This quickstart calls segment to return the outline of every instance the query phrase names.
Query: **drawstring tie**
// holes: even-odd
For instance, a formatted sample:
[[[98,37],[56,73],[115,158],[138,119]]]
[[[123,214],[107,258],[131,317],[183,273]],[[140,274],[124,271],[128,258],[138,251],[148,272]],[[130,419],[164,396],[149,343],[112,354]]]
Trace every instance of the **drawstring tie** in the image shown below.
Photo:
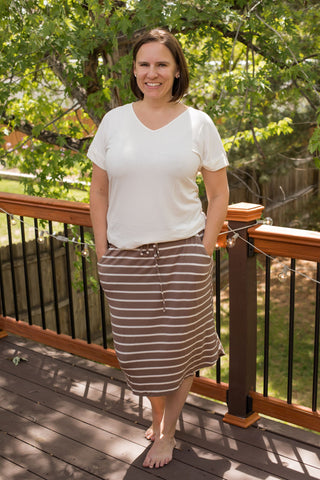
[[[155,265],[159,281],[161,298],[162,298],[162,308],[164,313],[166,310],[166,306],[164,292],[161,277],[159,265],[160,252],[159,251],[158,244],[153,244],[152,246],[148,245],[140,247],[140,254],[141,256],[145,254],[148,255],[150,254],[150,250],[153,250],[153,257],[155,261]]]

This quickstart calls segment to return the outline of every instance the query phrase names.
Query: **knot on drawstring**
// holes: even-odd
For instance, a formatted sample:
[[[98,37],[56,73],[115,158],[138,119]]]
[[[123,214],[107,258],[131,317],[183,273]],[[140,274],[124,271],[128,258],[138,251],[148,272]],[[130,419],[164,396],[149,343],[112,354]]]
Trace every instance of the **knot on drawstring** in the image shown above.
[[[141,256],[150,254],[150,249],[153,253],[153,257],[155,261],[155,265],[159,282],[161,298],[162,298],[162,308],[164,313],[166,310],[166,306],[164,292],[162,283],[161,279],[161,275],[158,260],[159,262],[160,254],[158,244],[153,244],[151,245],[145,245],[140,247],[140,254]]]

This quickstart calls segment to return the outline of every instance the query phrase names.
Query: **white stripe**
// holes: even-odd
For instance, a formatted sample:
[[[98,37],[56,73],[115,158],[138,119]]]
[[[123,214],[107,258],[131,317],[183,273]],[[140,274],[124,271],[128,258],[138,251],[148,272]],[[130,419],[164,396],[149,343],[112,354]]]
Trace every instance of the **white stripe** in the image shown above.
[[[178,338],[188,335],[190,335],[190,333],[195,333],[203,327],[201,324],[199,327],[195,328],[193,332],[188,332],[180,333],[182,332],[174,333],[168,333],[148,334],[148,338],[151,337],[159,337],[157,336],[165,337],[169,337],[174,340],[173,336],[174,337],[180,337]],[[147,342],[131,343],[119,342],[116,340],[117,334],[114,334],[114,342],[115,346],[121,345],[119,346],[126,346],[130,347],[137,346],[141,346],[154,345],[154,342]],[[174,344],[174,342],[166,341],[161,340],[157,342],[157,345],[170,345]],[[137,336],[132,335],[130,336],[124,336],[132,338],[136,337],[141,337],[141,335],[137,335]],[[202,333],[208,331],[209,331],[213,328],[212,327],[205,330],[202,330]],[[185,343],[185,341],[181,340],[180,341],[176,343],[182,344],[180,343]],[[195,337],[197,336],[196,334]]]
[[[166,299],[166,304],[169,302],[196,302],[202,299],[207,295],[211,297],[210,292],[208,294],[207,292],[203,295],[201,295],[195,298],[182,298]],[[139,303],[145,303],[150,302],[159,303],[159,298],[153,300],[143,299],[130,299],[114,298],[113,297],[112,302],[119,302],[123,303],[127,302],[130,303],[134,302]],[[158,294],[159,292],[157,291],[155,292],[148,292]],[[140,292],[144,294],[147,292]],[[113,291],[109,293],[114,293],[114,291]],[[117,308],[114,306],[113,304],[113,308]],[[170,308],[174,308],[172,307],[167,307]],[[128,292],[124,292],[122,293],[126,293]]]
[[[166,285],[179,284],[183,283],[184,284],[193,284],[196,282],[192,281],[183,281],[179,280],[181,281],[169,281],[163,282],[157,281],[159,282],[112,282],[112,285],[125,285],[140,286],[138,287],[145,285],[157,285],[157,286],[161,284],[162,286]],[[204,279],[202,280],[198,280],[197,283],[199,284],[205,282],[207,282],[207,277],[208,275],[206,274]],[[101,281],[102,284],[107,284],[111,282],[109,282]]]
[[[152,273],[138,273],[138,272],[134,274],[130,273],[125,273],[121,274],[117,273],[111,273],[107,272],[109,273],[100,273],[100,276],[108,276],[113,277],[111,276],[122,277],[127,277],[131,278],[132,277],[139,277],[143,276],[144,277],[151,276],[156,277],[158,276],[158,272]],[[188,275],[207,275],[207,272],[194,272],[196,271],[190,272],[185,272],[181,271],[183,272],[173,272],[163,273],[165,272],[160,273],[161,277],[167,276],[178,275],[183,275],[181,276]],[[153,269],[156,266],[152,266]],[[203,265],[198,265],[201,266]]]
[[[186,366],[188,364],[187,360],[183,362],[175,365],[174,366],[164,365],[157,367],[156,366],[152,367],[138,367],[139,371],[144,370],[152,370],[152,375],[159,376],[161,375],[159,373],[159,375],[154,373],[155,370],[162,370],[161,376],[162,375],[171,376],[176,375],[176,374],[181,372],[181,370],[178,372],[170,373],[172,374],[167,373],[168,368],[169,369],[174,369],[182,366]],[[196,355],[192,354],[192,360],[196,360],[195,359],[203,354],[205,354],[204,356],[208,357],[209,356],[215,356],[217,351],[218,351],[220,344],[216,344],[214,351],[212,348],[207,348],[202,351],[198,354]],[[130,373],[130,376],[139,378],[143,378],[151,376],[151,374],[149,375],[135,375]],[[134,371],[138,369],[134,367],[125,367],[126,371],[134,370]],[[122,361],[122,365],[126,364]],[[206,355],[205,352],[210,352]]]
[[[189,350],[189,352],[183,355],[179,355],[175,357],[170,357],[160,358],[162,357],[154,358],[147,358],[149,359],[144,358],[135,360],[125,360],[121,359],[121,362],[127,364],[127,363],[146,362],[149,364],[152,362],[164,362],[168,361],[169,362],[186,358],[190,356],[190,350],[190,346],[182,349],[181,350]],[[210,349],[212,348],[216,349],[213,351],[216,351],[220,345],[220,342],[218,336],[205,343],[205,347]],[[161,352],[170,353],[175,351],[179,352],[180,350],[160,350],[154,350],[158,353]],[[200,343],[203,344],[203,339],[200,339],[195,345]],[[150,367],[138,367],[141,370],[145,369]],[[121,355],[131,355],[131,353],[127,354],[122,352]],[[154,351],[150,351],[149,353],[153,354]],[[133,352],[134,355],[139,352]],[[144,351],[138,353],[146,353]],[[195,350],[199,347],[195,347],[194,346]],[[118,349],[116,353],[119,353]],[[125,368],[130,368],[129,366]],[[132,367],[136,369],[137,367]],[[150,368],[153,368],[152,365]],[[163,366],[160,368],[164,368]]]
[[[157,336],[166,337],[183,336],[188,335],[197,331],[205,325],[201,319],[191,324],[190,327],[195,324],[201,322],[201,325],[197,327],[192,331],[189,330],[185,332],[180,332],[162,333],[164,332],[156,333],[149,333],[143,336],[148,338]],[[121,336],[121,338],[130,338],[132,339],[137,338],[141,338],[142,334],[130,334],[126,335],[119,333],[113,331],[114,341],[118,345],[124,345],[133,346],[140,345],[143,343],[122,343],[117,341],[115,337]],[[189,325],[176,325],[178,326],[172,326],[171,328],[179,328],[185,326],[189,326]],[[161,341],[156,343],[161,344],[169,343]],[[149,342],[144,345],[153,344],[155,342]],[[165,326],[170,328],[170,325]],[[141,328],[146,328],[145,326]],[[207,323],[210,321],[206,322]],[[159,327],[154,327],[157,328]],[[173,342],[168,342],[171,343]]]
[[[139,295],[137,294],[145,295],[149,294],[151,295],[155,294],[159,294],[159,290],[151,291],[142,291],[114,290],[110,290],[112,291],[108,291],[108,296],[113,294],[115,293],[130,294]],[[200,292],[207,289],[208,288],[207,283],[205,286],[200,288],[201,289],[185,290],[170,290],[166,289],[165,293],[191,293]],[[175,301],[175,298],[170,299],[170,298],[167,300]],[[121,301],[121,299],[113,299],[116,301]]]
[[[134,317],[135,322],[136,321],[141,320],[146,320],[150,319],[151,320],[162,319],[166,318],[169,319],[190,318],[194,317],[194,313],[193,315],[184,315],[179,317],[177,316],[167,315],[164,311],[163,315],[158,316],[146,317]],[[112,318],[123,319],[127,319],[128,317],[119,316],[115,315],[112,312]],[[200,315],[210,307],[211,308],[213,308],[213,305],[210,304],[210,305],[199,312],[198,313],[197,311],[198,315]]]
[[[147,382],[143,385],[135,384],[133,383],[135,382],[129,382],[135,385],[136,388],[141,387],[145,388],[153,385],[157,385],[157,386],[161,385],[165,385],[175,383],[177,383],[176,379],[171,381],[159,382]],[[189,367],[184,369],[185,372],[191,369],[193,370],[197,370],[198,369],[196,365],[195,366],[196,361],[194,362],[187,366]],[[211,357],[207,357],[207,360],[203,359],[203,360],[201,363],[205,362],[206,363],[212,364],[213,363],[212,359],[209,358]]]
[[[122,364],[136,363],[141,362],[146,362],[150,364],[152,362],[169,362],[179,360],[188,357],[190,353],[173,357],[168,357],[167,354],[173,352],[179,352],[185,350],[190,350],[190,345],[181,349],[173,350],[167,351],[169,350],[152,350],[148,352],[152,354],[157,353],[166,353],[166,358],[159,357],[146,359],[147,358],[141,359],[125,360],[122,358],[120,358],[120,355],[127,355],[146,354],[145,350],[142,351],[129,353],[130,352],[122,352],[117,349],[117,354],[119,354],[119,357]],[[217,337],[204,344],[207,347],[209,347],[217,349],[220,344]],[[200,343],[203,344],[203,340],[202,338],[197,342],[193,345],[195,345]],[[163,369],[167,367],[162,366]]]
[[[133,268],[131,269],[143,268],[148,269],[155,267],[156,263],[154,262],[149,265],[139,265],[139,262],[134,265],[120,264],[122,265],[114,264],[98,264],[100,265],[104,268],[113,269],[123,268],[128,269]],[[159,268],[169,268],[177,266],[202,266],[205,264],[201,263],[193,263],[189,261],[190,262],[177,262],[169,264],[162,264],[160,263],[158,264]],[[194,256],[202,258],[206,258],[205,255],[196,254],[192,255]],[[160,260],[164,260],[165,257],[160,257]],[[151,260],[154,260],[154,257],[150,257]],[[210,260],[210,256],[207,256],[209,260]],[[127,256],[122,258],[127,259]],[[104,271],[99,274],[104,274]],[[119,258],[118,256],[117,259]]]
[[[162,306],[157,308],[131,308],[117,307],[114,305],[112,305],[112,310],[130,311],[131,313],[132,311],[139,312],[149,312],[162,311]],[[209,301],[211,302],[211,297],[209,294],[207,299],[200,304],[196,304],[189,307],[170,307],[166,306],[167,311],[168,310],[188,310],[197,309],[201,307]],[[117,325],[113,323],[113,325],[117,326],[120,328],[126,328],[128,327]],[[155,317],[147,317],[147,319],[150,319]],[[144,328],[144,326],[140,326],[142,327],[136,327],[139,328]],[[130,327],[128,328],[132,328],[134,327]]]
[[[118,353],[118,345],[131,347],[137,347],[149,345],[154,345],[154,342],[147,342],[131,343],[117,342],[114,338],[114,344]],[[198,338],[196,337],[202,335],[206,332],[212,332],[212,324],[207,329],[203,330],[202,327],[206,326],[209,323],[211,323],[209,319],[207,322],[195,329],[195,331],[202,329],[199,335],[194,335],[193,339]],[[162,333],[164,334],[157,333],[153,333],[148,335],[148,337],[153,337],[161,335],[168,337],[173,337],[177,335],[187,335],[191,332],[187,332],[183,334],[181,333]],[[173,345],[173,342],[166,342],[162,341],[156,343],[159,345]],[[135,351],[129,353],[129,355],[134,354],[141,353],[143,352],[139,352]],[[180,350],[169,350],[169,352],[176,352]],[[181,349],[184,350],[187,348],[191,348],[189,344],[188,347]],[[178,344],[185,344],[185,341],[183,341]],[[193,345],[194,347],[194,342]],[[154,350],[157,351],[159,350]]]

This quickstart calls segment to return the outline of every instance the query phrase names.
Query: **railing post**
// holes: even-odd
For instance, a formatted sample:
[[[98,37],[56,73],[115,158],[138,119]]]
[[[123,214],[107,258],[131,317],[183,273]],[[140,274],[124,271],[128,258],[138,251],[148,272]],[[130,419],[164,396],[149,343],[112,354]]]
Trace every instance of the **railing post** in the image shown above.
[[[259,418],[258,414],[252,411],[252,400],[248,392],[255,390],[256,380],[257,318],[257,298],[256,261],[254,253],[247,242],[248,238],[247,227],[252,226],[260,218],[264,206],[246,203],[239,203],[229,206],[227,219],[232,230],[236,231],[239,236],[233,248],[229,248],[229,277],[230,319],[229,368],[229,388],[227,397],[228,411],[224,418],[225,422],[246,428]]]

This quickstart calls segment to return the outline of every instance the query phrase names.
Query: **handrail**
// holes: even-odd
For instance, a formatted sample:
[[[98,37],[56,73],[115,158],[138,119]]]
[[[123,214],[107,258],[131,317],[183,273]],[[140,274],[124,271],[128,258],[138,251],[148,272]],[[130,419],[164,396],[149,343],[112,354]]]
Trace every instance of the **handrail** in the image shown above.
[[[92,227],[90,215],[90,208],[89,204],[82,202],[62,200],[58,199],[37,197],[20,194],[14,194],[6,192],[0,192],[0,208],[9,214],[41,219],[82,226],[87,227]],[[220,233],[225,234],[220,236],[218,243],[221,246],[225,246],[226,236],[228,229],[228,225],[225,221]]]
[[[81,202],[62,200],[58,199],[37,197],[21,194],[16,194],[0,191],[0,207],[10,214],[39,218],[39,210],[44,219],[66,223],[72,223],[84,226],[91,226],[89,204]],[[231,221],[252,221],[260,217],[264,207],[258,204],[238,203],[237,204],[229,205],[226,220]]]
[[[266,254],[320,262],[320,232],[319,232],[267,225],[259,225],[248,228],[249,240],[253,241],[255,248],[257,252],[261,251]]]
[[[91,223],[89,206],[87,203],[49,198],[36,197],[20,194],[15,194],[4,192],[0,192],[0,207],[8,213],[10,214],[60,222],[90,227]]]
[[[229,250],[230,327],[230,359],[232,350],[233,363],[229,370],[229,385],[215,382],[203,377],[195,378],[192,390],[197,393],[224,401],[228,400],[229,411],[224,420],[230,423],[246,427],[257,419],[256,411],[309,428],[320,431],[320,413],[304,407],[288,405],[285,401],[265,397],[254,391],[255,373],[256,297],[255,281],[256,277],[254,251],[271,256],[280,256],[320,262],[320,232],[309,231],[268,225],[258,223],[264,206],[254,204],[240,203],[229,206],[227,217],[229,224],[225,221],[219,241],[220,246],[224,246],[229,231],[239,231],[239,238],[235,247]],[[85,203],[43,198],[0,192],[0,209],[9,214],[34,218],[87,227],[91,227],[91,223],[89,205]],[[114,350],[97,345],[89,345],[81,340],[75,340],[67,336],[48,331],[44,331],[39,327],[21,322],[9,317],[0,316],[0,328],[31,338],[58,348],[71,348],[73,353],[105,363],[117,366]]]

